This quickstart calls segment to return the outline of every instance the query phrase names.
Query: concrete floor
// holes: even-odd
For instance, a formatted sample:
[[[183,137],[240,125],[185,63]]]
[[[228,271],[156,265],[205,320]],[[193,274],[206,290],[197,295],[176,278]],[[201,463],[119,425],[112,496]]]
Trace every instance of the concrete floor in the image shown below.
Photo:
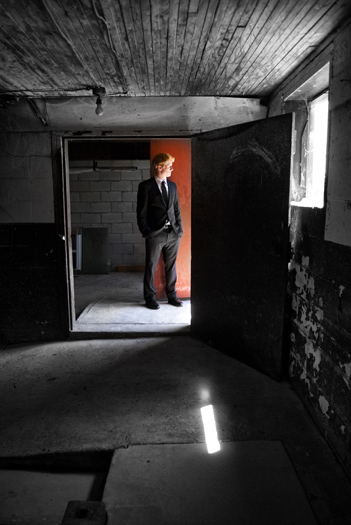
[[[245,525],[249,524],[270,525],[318,525],[302,488],[281,441],[249,441],[221,442],[219,451],[209,454],[204,444],[173,444],[134,446],[117,450],[113,458],[103,497],[109,515],[109,525],[129,524],[134,525],[146,524],[159,525],[191,525],[195,524],[218,525]]]
[[[76,321],[74,325],[74,333],[81,339],[84,333],[86,337],[98,336],[104,333],[115,334],[116,337],[127,337],[131,334],[146,335],[189,333],[191,317],[190,306],[190,300],[184,298],[184,307],[178,308],[168,305],[166,299],[158,300],[161,309],[154,311],[146,308],[143,296],[143,273],[122,273],[112,272],[107,275],[76,275],[74,287]]]
[[[72,340],[64,342],[12,345],[3,348],[0,353],[0,416],[1,426],[0,457],[3,469],[20,456],[23,462],[30,458],[62,454],[117,450],[129,447],[138,448],[149,446],[183,445],[204,443],[204,432],[200,412],[202,406],[210,404],[214,407],[219,441],[223,443],[250,442],[281,442],[301,485],[318,523],[324,525],[351,525],[351,487],[342,469],[288,382],[278,383],[186,334],[139,337],[138,333],[117,339]],[[21,510],[19,494],[9,494],[6,479],[2,478],[0,498],[15,498],[17,513]],[[28,525],[45,522],[49,525],[60,525],[60,521],[50,521],[45,517],[36,521],[16,521]],[[16,523],[7,516],[2,516],[0,510],[0,523]],[[274,467],[266,456],[266,468]],[[253,525],[266,523],[262,515],[262,521]],[[42,494],[46,496],[44,483]],[[70,499],[77,499],[70,493]]]

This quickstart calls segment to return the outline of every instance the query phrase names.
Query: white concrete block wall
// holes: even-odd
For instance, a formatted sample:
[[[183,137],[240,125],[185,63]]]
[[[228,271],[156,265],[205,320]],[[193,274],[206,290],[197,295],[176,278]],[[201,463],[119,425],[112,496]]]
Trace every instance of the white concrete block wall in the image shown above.
[[[111,271],[118,266],[139,266],[144,265],[145,253],[144,240],[138,229],[136,215],[137,192],[139,183],[150,177],[150,161],[99,161],[98,166],[138,166],[136,171],[89,171],[77,173],[73,169],[84,166],[89,169],[93,167],[93,161],[70,161],[71,224],[73,229],[88,227],[107,227],[109,234],[109,255]]]

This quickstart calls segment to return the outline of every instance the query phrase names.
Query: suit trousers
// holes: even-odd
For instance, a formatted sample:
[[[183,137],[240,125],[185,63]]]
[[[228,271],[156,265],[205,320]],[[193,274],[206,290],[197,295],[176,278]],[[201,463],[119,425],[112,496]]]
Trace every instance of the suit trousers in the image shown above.
[[[156,268],[162,251],[162,253],[165,266],[166,288],[166,293],[168,298],[176,297],[176,283],[177,279],[176,268],[176,261],[179,245],[179,236],[172,230],[168,233],[162,230],[157,236],[150,238],[146,238],[145,244],[146,246],[146,255],[144,281],[144,298],[146,299],[155,297],[156,289],[154,281]]]

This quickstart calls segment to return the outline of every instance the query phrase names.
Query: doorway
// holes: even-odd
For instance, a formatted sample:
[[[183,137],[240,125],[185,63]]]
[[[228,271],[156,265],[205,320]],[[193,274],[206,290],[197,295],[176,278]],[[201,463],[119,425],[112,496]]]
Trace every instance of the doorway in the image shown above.
[[[65,139],[66,192],[68,252],[71,301],[71,331],[127,332],[142,331],[148,327],[154,331],[158,324],[172,324],[173,328],[190,331],[190,283],[191,151],[191,139],[144,140],[95,138],[80,138]],[[138,186],[141,181],[150,177],[150,160],[157,153],[168,150],[176,159],[172,179],[177,184],[184,231],[177,262],[178,284],[178,296],[184,300],[185,307],[179,312],[167,304],[162,305],[162,316],[149,311],[144,307],[143,292],[143,278],[145,251],[144,241],[137,227],[136,214],[136,205]],[[162,303],[165,298],[163,261],[160,260],[156,274],[157,299]]]
[[[289,114],[202,133],[187,139],[156,139],[158,150],[182,141],[188,149],[189,157],[183,168],[188,168],[188,184],[176,180],[176,169],[172,176],[177,185],[180,196],[185,202],[180,201],[181,213],[191,204],[192,238],[190,258],[190,219],[189,224],[189,243],[181,241],[183,247],[189,246],[187,257],[189,266],[191,258],[191,333],[237,359],[277,379],[281,378],[283,366],[283,338],[288,262],[288,217],[292,116]],[[124,332],[135,332],[141,317],[147,311],[141,299],[137,320],[132,322]],[[148,320],[142,320],[143,330],[159,334],[161,330]],[[104,325],[89,331],[119,331],[118,322],[114,321],[110,330]],[[70,261],[71,303],[74,311],[74,294],[72,265]],[[67,217],[69,253],[72,260],[71,239],[71,220]],[[69,173],[68,141],[75,139],[65,139],[66,172]],[[78,323],[73,318],[71,330],[79,330]],[[190,329],[190,317],[185,327]],[[69,188],[66,202],[70,203]],[[123,139],[115,139],[122,145]],[[69,203],[66,208],[70,214]]]

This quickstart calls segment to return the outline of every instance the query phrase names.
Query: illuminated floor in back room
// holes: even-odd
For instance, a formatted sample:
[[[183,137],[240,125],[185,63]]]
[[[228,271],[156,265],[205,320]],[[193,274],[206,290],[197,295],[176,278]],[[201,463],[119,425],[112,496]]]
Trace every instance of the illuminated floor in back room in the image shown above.
[[[143,298],[143,273],[124,273],[112,272],[106,275],[75,275],[75,304],[76,322],[73,330],[80,333],[89,331],[122,332],[154,332],[171,333],[188,332],[191,320],[191,304],[189,298],[182,299],[183,307],[178,308],[168,304],[166,299],[159,300],[160,310],[151,310],[145,307],[145,302]]]

